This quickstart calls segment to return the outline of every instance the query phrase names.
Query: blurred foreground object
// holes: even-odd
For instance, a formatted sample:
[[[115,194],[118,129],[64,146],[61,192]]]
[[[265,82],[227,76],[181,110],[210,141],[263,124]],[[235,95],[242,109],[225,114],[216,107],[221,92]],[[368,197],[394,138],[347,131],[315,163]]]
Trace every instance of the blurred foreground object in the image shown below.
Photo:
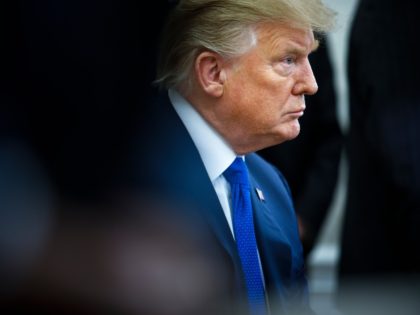
[[[96,207],[77,205],[62,210],[62,216],[54,227],[50,240],[24,280],[20,284],[17,290],[0,300],[0,310],[9,314],[100,314],[154,314],[158,315],[211,314],[224,314],[221,294],[223,285],[229,277],[209,255],[198,238],[196,232],[171,214],[176,210],[155,200],[148,202],[143,198],[141,202],[126,199],[114,204],[117,208],[110,209],[110,204]],[[161,220],[163,214],[168,220]]]

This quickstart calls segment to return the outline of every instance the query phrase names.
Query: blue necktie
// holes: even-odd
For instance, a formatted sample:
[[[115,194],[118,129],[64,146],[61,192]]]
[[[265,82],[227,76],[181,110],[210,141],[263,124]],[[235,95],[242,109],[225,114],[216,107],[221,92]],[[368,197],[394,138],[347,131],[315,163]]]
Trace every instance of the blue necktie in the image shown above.
[[[251,192],[246,164],[242,158],[238,157],[234,161],[224,173],[224,176],[231,185],[232,206],[233,214],[233,228],[238,251],[242,265],[242,269],[244,273],[250,307],[252,315],[259,315],[266,314],[266,308],[264,290],[258,256],[254,227],[251,200]]]

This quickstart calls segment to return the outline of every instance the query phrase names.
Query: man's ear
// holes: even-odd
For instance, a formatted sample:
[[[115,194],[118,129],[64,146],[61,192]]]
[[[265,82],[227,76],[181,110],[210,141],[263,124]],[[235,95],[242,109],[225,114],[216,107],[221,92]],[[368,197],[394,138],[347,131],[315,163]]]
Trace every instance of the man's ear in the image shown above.
[[[204,91],[208,94],[214,97],[219,97],[223,95],[223,90],[226,79],[226,74],[224,66],[225,64],[223,58],[218,54],[214,52],[208,51],[204,51],[197,56],[195,63],[195,71],[197,76],[198,82]]]

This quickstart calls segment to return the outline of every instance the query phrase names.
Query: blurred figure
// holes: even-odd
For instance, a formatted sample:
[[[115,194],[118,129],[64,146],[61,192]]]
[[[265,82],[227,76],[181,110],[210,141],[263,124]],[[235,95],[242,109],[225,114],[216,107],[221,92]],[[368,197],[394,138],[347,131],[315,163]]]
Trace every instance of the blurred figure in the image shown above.
[[[102,259],[110,248],[104,237],[115,228],[106,218],[117,209],[103,204],[104,195],[109,197],[118,183],[113,176],[121,165],[118,161],[123,154],[124,143],[133,126],[131,118],[139,115],[141,102],[150,97],[156,64],[156,48],[161,26],[170,4],[167,0],[154,1],[146,6],[141,2],[133,0],[116,1],[110,0],[92,1],[64,0],[59,2],[52,0],[38,1],[19,0],[1,2],[0,7],[0,38],[3,45],[0,78],[0,313],[51,314],[104,314],[107,304],[106,298],[92,299],[93,295],[100,295],[101,284],[112,287],[111,281],[105,276],[95,278],[93,286],[86,275],[100,266],[100,259],[92,259],[96,254]],[[106,223],[100,234],[95,227],[102,218]],[[71,291],[61,279],[74,279]],[[88,245],[81,237],[82,232],[93,239]],[[78,213],[78,221],[68,219]],[[125,308],[115,307],[119,315]],[[86,265],[85,269],[74,262]]]
[[[43,255],[51,234],[52,227],[55,219],[53,210],[54,200],[50,184],[38,159],[30,149],[22,142],[17,139],[5,138],[0,133],[0,268],[0,312],[2,302],[19,291],[20,286],[25,282],[31,273],[33,267]]]
[[[16,56],[19,52],[19,38],[13,31],[17,29],[15,3],[5,2],[0,5],[0,39],[3,44],[3,57],[1,61],[0,82],[0,280],[0,309],[4,300],[11,297],[18,292],[20,287],[30,275],[33,267],[43,254],[51,233],[54,220],[54,196],[50,181],[41,158],[28,139],[26,131],[27,114],[23,105],[18,101],[20,97],[19,92],[21,87],[18,83]]]
[[[48,237],[35,258],[27,254],[23,257],[13,257],[2,248],[2,254],[8,254],[8,262],[13,258],[20,264],[15,269],[25,262],[28,268],[20,271],[19,283],[12,288],[3,286],[11,284],[5,281],[16,274],[5,275],[2,271],[2,294],[0,298],[0,310],[2,314],[53,314],[92,315],[114,314],[123,315],[170,315],[221,314],[220,294],[231,275],[223,273],[218,261],[213,259],[211,248],[201,246],[203,240],[198,238],[199,232],[173,214],[178,212],[173,206],[142,196],[137,199],[121,198],[110,198],[94,205],[76,204],[64,206],[60,209],[60,215],[49,230]],[[19,250],[24,253],[35,250],[39,236],[32,231],[17,230],[19,238],[9,232],[15,241],[26,236],[32,237],[24,243],[27,247],[25,252],[14,243],[15,251]],[[43,225],[37,229],[42,231]],[[42,223],[42,217],[37,220]]]
[[[328,43],[325,38],[320,41],[320,47],[310,55],[310,60],[319,88],[318,92],[314,95],[307,97],[305,115],[300,118],[301,128],[300,135],[294,140],[262,150],[259,153],[270,162],[282,171],[289,183],[299,221],[299,230],[306,258],[314,245],[331,203],[335,189],[338,175],[338,167],[343,146],[343,137],[336,114],[336,95],[333,83],[333,72],[327,48]]]
[[[404,284],[416,289],[415,296],[420,296],[419,287],[411,284],[420,272],[420,163],[420,97],[418,90],[420,83],[420,53],[418,13],[420,6],[417,2],[405,0],[400,1],[364,0],[360,3],[353,22],[350,41],[348,65],[350,102],[350,132],[348,142],[349,174],[348,193],[341,243],[342,250],[339,265],[339,293],[344,302],[350,287],[352,297],[358,296],[358,284],[365,284],[367,288],[373,288],[379,283],[385,288],[393,292],[408,288]],[[411,303],[402,303],[403,308],[394,314],[414,313]],[[388,305],[386,297],[378,304]]]

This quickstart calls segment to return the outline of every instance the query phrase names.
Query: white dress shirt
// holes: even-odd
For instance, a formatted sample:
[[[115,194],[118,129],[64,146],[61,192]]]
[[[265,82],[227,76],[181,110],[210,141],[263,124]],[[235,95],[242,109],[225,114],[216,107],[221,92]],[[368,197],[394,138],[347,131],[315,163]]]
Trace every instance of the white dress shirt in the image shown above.
[[[237,156],[231,147],[211,125],[196,111],[192,105],[175,90],[168,90],[169,97],[177,113],[185,126],[195,145],[199,152],[201,158],[218,197],[223,210],[232,233],[234,236],[232,221],[230,195],[230,185],[224,177],[223,173],[233,162]]]
[[[168,93],[171,103],[185,126],[195,145],[205,166],[207,172],[215,190],[225,215],[232,234],[234,236],[232,220],[231,189],[228,182],[222,174],[233,162],[237,156],[234,151],[219,133],[196,111],[192,105],[175,90],[170,89]],[[261,273],[263,274],[259,251],[257,250]],[[263,284],[265,289],[265,280],[263,275],[262,278]]]

